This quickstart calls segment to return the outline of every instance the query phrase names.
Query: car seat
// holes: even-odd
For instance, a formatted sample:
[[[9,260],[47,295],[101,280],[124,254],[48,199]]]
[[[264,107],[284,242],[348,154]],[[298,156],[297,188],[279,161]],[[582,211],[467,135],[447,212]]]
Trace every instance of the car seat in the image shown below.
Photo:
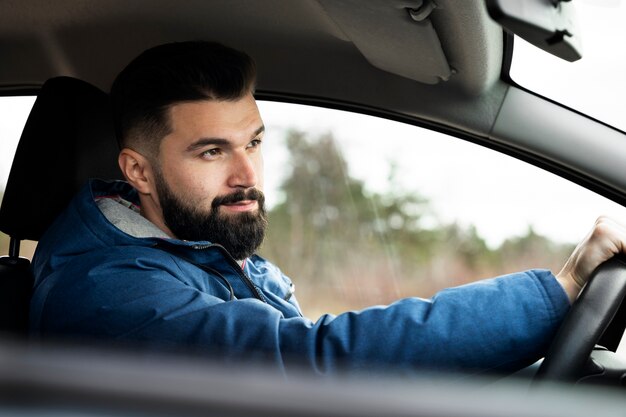
[[[49,80],[42,86],[28,119],[19,142],[11,169],[0,211],[0,230],[10,236],[9,255],[0,257],[0,331],[23,337],[27,332],[29,302],[34,279],[30,270],[30,260],[19,256],[20,242],[25,239],[37,241],[82,185],[90,178],[122,179],[117,163],[118,148],[116,143],[108,95],[97,88],[83,81],[69,77],[58,77]]]

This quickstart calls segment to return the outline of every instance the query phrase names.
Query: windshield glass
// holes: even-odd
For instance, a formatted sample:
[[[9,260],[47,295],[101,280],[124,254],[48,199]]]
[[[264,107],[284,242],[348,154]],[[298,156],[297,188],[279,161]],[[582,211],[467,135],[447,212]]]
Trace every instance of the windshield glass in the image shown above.
[[[510,75],[513,80],[522,86],[626,132],[626,118],[624,114],[626,107],[626,83],[623,78],[626,73],[626,54],[623,43],[626,38],[626,2],[619,0],[587,0],[576,2],[576,7],[582,45],[582,59],[572,63],[553,56],[516,37]]]

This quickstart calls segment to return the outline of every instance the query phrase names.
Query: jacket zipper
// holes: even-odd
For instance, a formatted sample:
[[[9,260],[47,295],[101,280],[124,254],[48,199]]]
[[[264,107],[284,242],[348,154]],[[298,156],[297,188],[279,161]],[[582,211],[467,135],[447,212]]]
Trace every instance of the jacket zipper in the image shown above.
[[[223,254],[227,260],[231,265],[235,267],[234,269],[237,273],[240,279],[248,288],[253,294],[256,298],[265,303],[267,303],[267,301],[263,294],[262,294],[247,275],[243,271],[237,262],[223,246],[216,244],[211,244],[207,245],[195,245],[191,248],[198,250],[203,250],[212,247],[218,248]]]

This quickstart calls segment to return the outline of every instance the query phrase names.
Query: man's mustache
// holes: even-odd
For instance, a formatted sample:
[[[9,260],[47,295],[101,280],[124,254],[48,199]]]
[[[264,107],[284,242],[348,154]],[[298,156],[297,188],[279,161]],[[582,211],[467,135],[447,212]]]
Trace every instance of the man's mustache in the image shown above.
[[[264,194],[256,188],[252,188],[245,190],[240,190],[230,194],[215,197],[212,203],[212,208],[216,208],[221,205],[228,204],[232,204],[247,200],[254,200],[259,202],[259,206],[263,206],[264,202]]]

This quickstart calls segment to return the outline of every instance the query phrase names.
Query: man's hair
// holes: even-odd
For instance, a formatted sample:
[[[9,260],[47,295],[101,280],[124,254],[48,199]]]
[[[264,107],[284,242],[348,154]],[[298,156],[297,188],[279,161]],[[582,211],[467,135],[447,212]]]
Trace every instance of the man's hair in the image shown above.
[[[111,97],[117,138],[120,148],[128,147],[151,158],[157,157],[162,138],[171,132],[168,108],[177,103],[202,100],[238,100],[254,90],[256,81],[256,68],[253,60],[246,54],[215,42],[197,41],[189,41],[160,45],[147,50],[134,59],[116,78],[111,89]]]

